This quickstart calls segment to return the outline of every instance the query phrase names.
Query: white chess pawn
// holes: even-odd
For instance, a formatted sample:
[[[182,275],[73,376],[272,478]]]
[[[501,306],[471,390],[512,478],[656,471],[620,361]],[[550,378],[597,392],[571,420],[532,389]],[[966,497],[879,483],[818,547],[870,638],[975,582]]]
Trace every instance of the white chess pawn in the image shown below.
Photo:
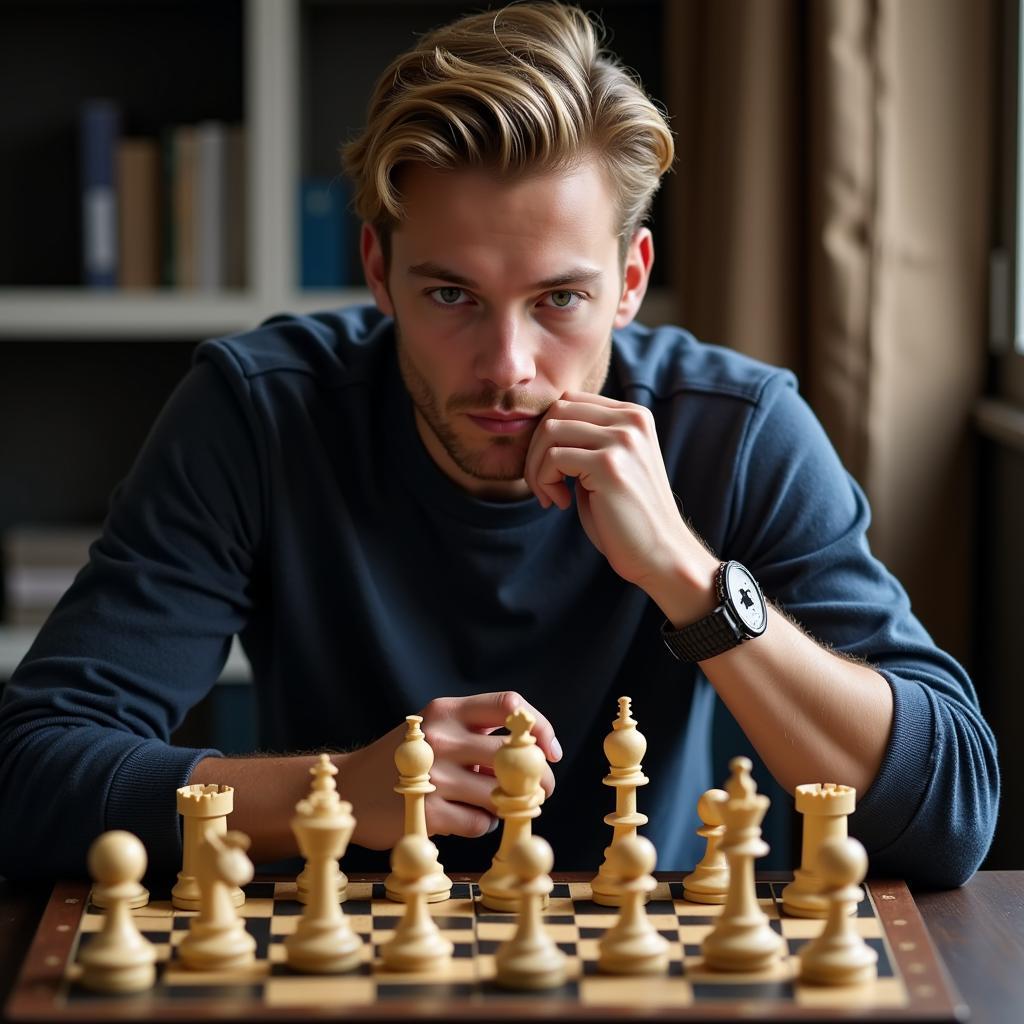
[[[719,789],[712,789],[705,792],[698,801],[697,811],[703,826],[696,831],[699,836],[707,841],[704,855],[693,872],[683,878],[684,897],[689,901],[707,904],[725,904],[729,887],[729,870],[727,858],[719,847],[726,832],[719,805],[728,799],[728,794]]]
[[[853,985],[873,981],[877,974],[877,953],[866,943],[857,930],[856,921],[851,915],[857,903],[863,899],[863,892],[859,887],[867,872],[868,862],[865,849],[859,841],[851,837],[835,837],[824,841],[818,849],[815,869],[825,885],[824,896],[829,902],[828,915],[822,933],[800,952],[800,979],[805,982],[827,985]]]
[[[646,898],[658,885],[652,874],[656,861],[655,846],[646,837],[634,835],[622,838],[608,849],[606,861],[608,869],[616,879],[618,891],[621,895],[620,912],[616,922],[600,940],[599,969],[604,972],[619,974],[645,974],[662,973],[667,969],[669,943],[654,928],[644,906]]]
[[[531,835],[516,843],[508,852],[506,863],[514,874],[505,884],[519,899],[519,921],[515,934],[499,947],[496,956],[496,982],[503,987],[532,990],[556,987],[564,983],[566,972],[566,957],[545,930],[542,921],[542,902],[554,886],[549,874],[553,864],[553,855],[550,845],[542,837]]]
[[[438,849],[428,838],[412,832],[402,837],[393,849],[391,857],[392,874],[390,878],[393,891],[406,905],[406,910],[393,936],[380,950],[384,967],[397,971],[430,972],[443,967],[449,960],[453,951],[453,944],[442,936],[427,906],[428,897],[435,891]]]
[[[104,992],[136,992],[151,987],[155,982],[155,948],[141,934],[130,911],[131,900],[138,895],[139,883],[146,870],[147,860],[145,848],[139,839],[130,832],[115,829],[102,834],[91,845],[88,854],[88,868],[95,882],[94,897],[98,894],[107,910],[102,930],[91,939],[78,958],[83,970],[81,981],[87,988]]]

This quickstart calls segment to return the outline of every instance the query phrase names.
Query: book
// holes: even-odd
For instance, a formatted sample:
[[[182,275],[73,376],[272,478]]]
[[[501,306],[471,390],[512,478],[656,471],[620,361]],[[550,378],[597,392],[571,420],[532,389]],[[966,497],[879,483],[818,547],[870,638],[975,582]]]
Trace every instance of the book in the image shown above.
[[[224,250],[225,260],[224,285],[228,288],[245,288],[247,279],[246,254],[247,250],[248,228],[247,219],[248,213],[246,161],[246,138],[243,124],[232,124],[227,127],[225,159],[225,230],[226,234]]]
[[[225,280],[227,211],[226,206],[226,126],[222,121],[208,120],[198,124],[195,129],[195,174],[194,195],[195,285],[202,290],[218,290],[223,288]]]
[[[82,223],[82,280],[88,288],[114,288],[117,282],[118,264],[118,238],[116,184],[116,148],[120,133],[121,115],[119,106],[113,101],[105,99],[88,99],[81,104],[79,121],[80,177]]]
[[[124,289],[146,289],[158,287],[160,281],[160,217],[159,200],[160,178],[160,155],[157,140],[145,138],[124,138],[118,144],[117,157],[118,285]]]
[[[174,243],[173,284],[180,289],[191,289],[196,287],[197,280],[196,253],[197,246],[196,235],[196,134],[194,125],[184,124],[175,126],[173,130],[172,158],[171,169],[174,199],[173,204]]]
[[[300,232],[301,237],[299,279],[301,288],[342,288],[348,280],[346,236],[346,207],[348,199],[348,188],[339,178],[307,177],[300,182],[298,199]]]

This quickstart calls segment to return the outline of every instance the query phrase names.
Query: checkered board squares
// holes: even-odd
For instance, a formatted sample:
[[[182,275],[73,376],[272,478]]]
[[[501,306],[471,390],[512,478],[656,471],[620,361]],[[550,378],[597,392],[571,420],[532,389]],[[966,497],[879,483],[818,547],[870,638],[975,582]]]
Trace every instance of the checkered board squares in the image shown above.
[[[772,926],[786,939],[788,956],[770,971],[747,975],[707,971],[699,951],[723,908],[685,901],[680,881],[661,881],[646,908],[652,924],[670,942],[670,960],[665,975],[641,977],[608,976],[598,972],[599,939],[616,920],[617,911],[592,903],[589,882],[557,880],[543,915],[546,929],[568,957],[568,979],[562,987],[542,992],[509,992],[494,985],[496,950],[515,931],[517,915],[484,909],[475,883],[456,882],[451,900],[429,905],[430,912],[455,949],[450,964],[435,974],[390,973],[381,966],[380,948],[393,934],[404,908],[387,899],[381,881],[351,881],[343,910],[353,928],[364,940],[362,960],[354,970],[342,975],[299,974],[287,965],[283,940],[294,931],[303,910],[292,881],[263,881],[246,886],[246,902],[239,910],[256,942],[256,962],[247,968],[215,972],[188,970],[176,956],[194,912],[172,910],[168,893],[154,892],[150,904],[132,912],[144,936],[155,945],[158,958],[156,987],[134,996],[115,997],[89,992],[80,985],[79,952],[103,926],[103,913],[88,902],[86,887],[59,883],[40,928],[63,929],[63,957],[54,968],[54,954],[42,966],[53,974],[52,993],[32,1004],[12,1000],[14,1019],[37,1017],[106,1020],[112,1017],[186,1019],[218,1016],[306,1018],[329,1012],[356,1020],[413,1013],[437,1020],[478,1016],[595,1018],[631,1012],[678,1019],[739,1015],[858,1019],[907,1017],[917,1020],[953,1020],[948,997],[932,1015],[915,995],[920,985],[904,947],[914,948],[918,937],[884,922],[879,906],[895,921],[918,916],[907,888],[896,882],[899,903],[883,904],[870,895],[859,906],[856,929],[878,953],[879,977],[872,985],[824,989],[802,984],[797,977],[798,950],[821,931],[824,922],[786,917],[781,911],[782,882],[758,882],[757,896]],[[79,892],[76,909],[52,905],[67,892]]]

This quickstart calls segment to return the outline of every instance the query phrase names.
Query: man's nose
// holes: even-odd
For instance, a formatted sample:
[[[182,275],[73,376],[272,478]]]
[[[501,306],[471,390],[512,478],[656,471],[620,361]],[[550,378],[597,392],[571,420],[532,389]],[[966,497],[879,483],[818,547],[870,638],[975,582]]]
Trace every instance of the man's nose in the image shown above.
[[[480,379],[488,381],[501,390],[507,390],[532,381],[536,373],[533,332],[512,314],[495,318],[483,328],[484,335],[481,339],[475,363],[475,372]]]

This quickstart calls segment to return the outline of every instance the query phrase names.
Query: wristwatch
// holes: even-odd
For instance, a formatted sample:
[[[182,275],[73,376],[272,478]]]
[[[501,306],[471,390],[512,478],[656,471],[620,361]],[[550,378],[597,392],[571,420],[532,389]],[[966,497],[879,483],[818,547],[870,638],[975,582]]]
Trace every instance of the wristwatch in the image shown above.
[[[711,613],[702,619],[675,630],[667,619],[662,624],[661,635],[670,652],[680,661],[697,662],[714,657],[764,633],[767,623],[767,607],[760,587],[750,572],[739,562],[732,560],[721,563],[715,575],[715,587],[718,605]]]

